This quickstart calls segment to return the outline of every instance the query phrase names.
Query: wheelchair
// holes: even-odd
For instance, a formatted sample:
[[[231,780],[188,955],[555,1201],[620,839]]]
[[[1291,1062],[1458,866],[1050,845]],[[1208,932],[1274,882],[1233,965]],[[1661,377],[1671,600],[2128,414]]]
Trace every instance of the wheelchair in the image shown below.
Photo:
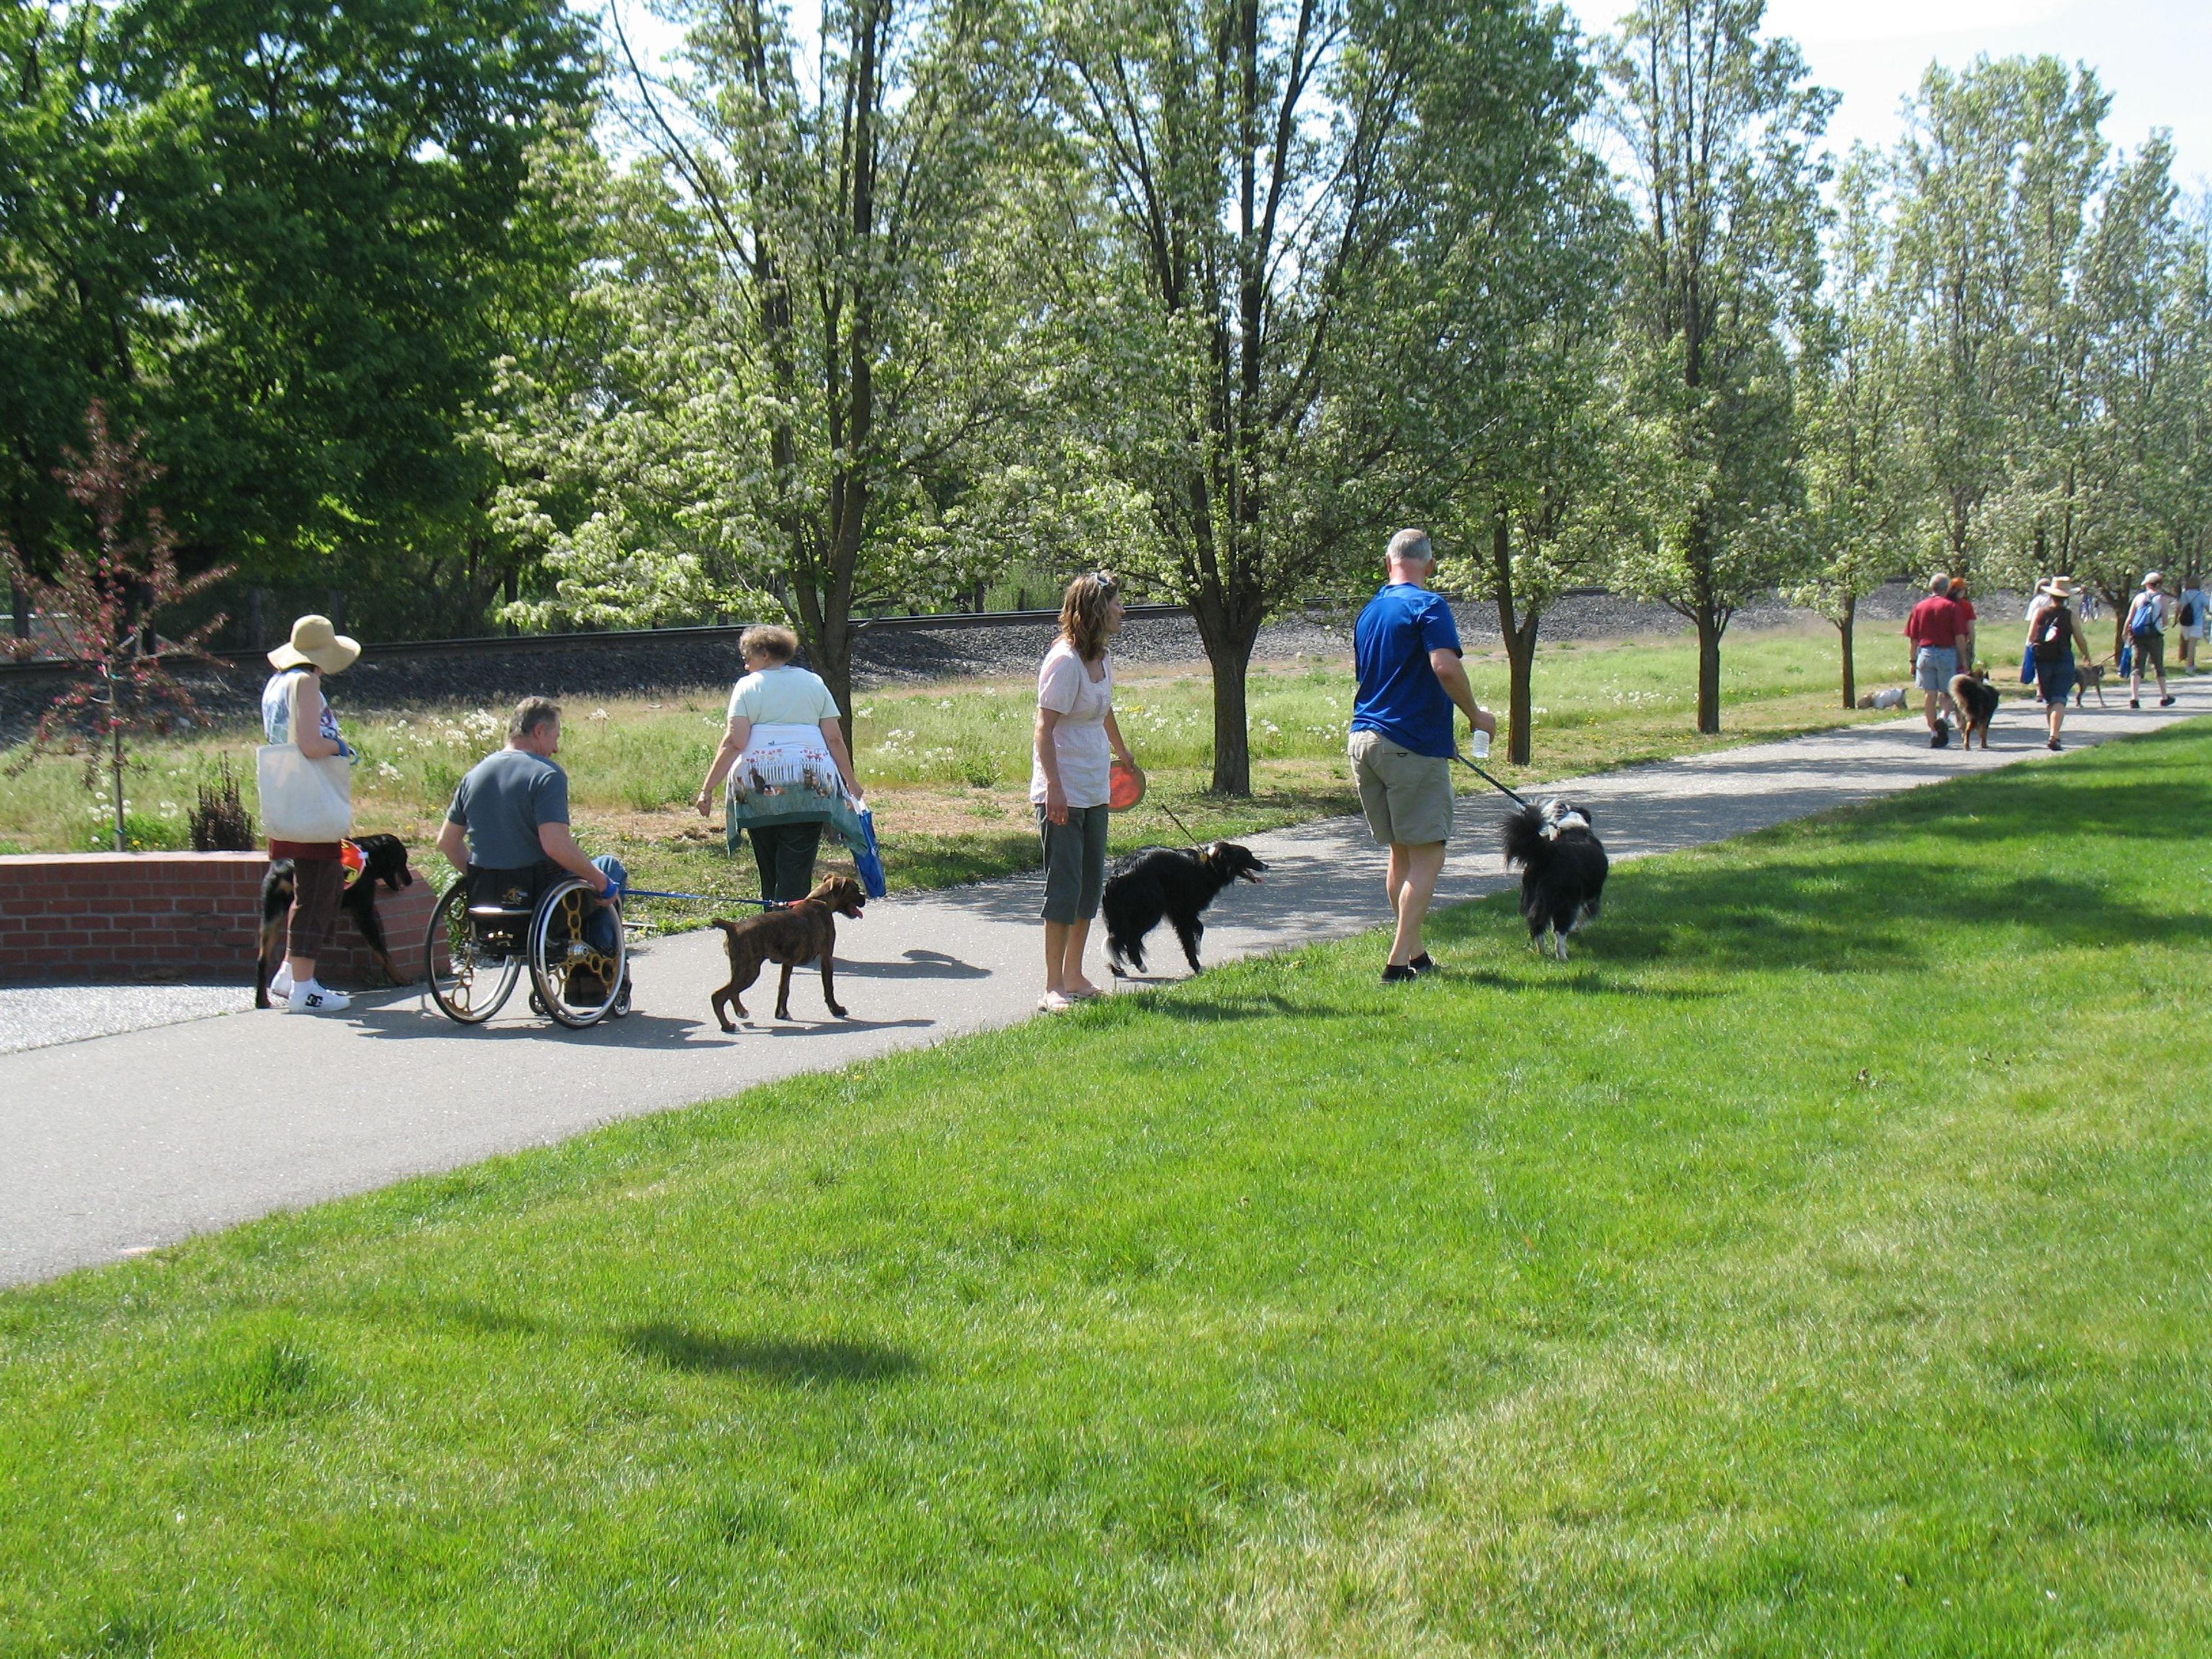
[[[426,945],[428,994],[443,1015],[460,1024],[479,1025],[499,1013],[526,967],[532,983],[530,1007],[568,1029],[585,1029],[630,1012],[627,929],[618,914],[612,916],[613,948],[603,950],[591,939],[588,926],[600,902],[588,884],[565,872],[536,888],[511,880],[479,881],[481,876],[505,877],[506,872],[473,872],[459,878],[441,897],[428,926]]]

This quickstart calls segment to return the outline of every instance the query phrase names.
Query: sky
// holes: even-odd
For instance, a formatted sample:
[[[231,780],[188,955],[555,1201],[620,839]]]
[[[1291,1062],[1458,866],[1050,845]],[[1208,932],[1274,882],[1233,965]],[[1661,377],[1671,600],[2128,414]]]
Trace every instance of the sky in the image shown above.
[[[1843,94],[1828,133],[1838,154],[1855,139],[1885,146],[1902,131],[1898,108],[1932,59],[1961,68],[1975,57],[2049,54],[2093,67],[2114,100],[2104,130],[2109,143],[2132,152],[2155,126],[2169,129],[2175,148],[2174,178],[2185,193],[2197,194],[2212,186],[2212,0],[1768,0],[1766,33],[1794,38],[1804,54],[1814,80]],[[1607,30],[1627,7],[1618,0],[1566,0],[1586,30]]]

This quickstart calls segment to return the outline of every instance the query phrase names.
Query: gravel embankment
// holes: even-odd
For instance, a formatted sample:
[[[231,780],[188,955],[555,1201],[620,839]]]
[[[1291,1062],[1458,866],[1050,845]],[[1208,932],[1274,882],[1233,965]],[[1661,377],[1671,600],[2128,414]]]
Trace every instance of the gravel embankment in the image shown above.
[[[531,645],[507,645],[478,654],[446,650],[369,654],[333,684],[333,701],[350,714],[459,702],[495,708],[533,693],[574,699],[663,694],[701,686],[726,687],[742,672],[734,638],[673,635],[664,640],[633,634]],[[857,673],[862,687],[1028,674],[1050,642],[1051,626],[1042,621],[999,627],[863,633],[858,645]],[[1565,598],[1543,622],[1540,637],[1548,641],[1665,636],[1686,630],[1684,619],[1665,607],[1607,593]],[[1261,630],[1255,648],[1260,659],[1345,656],[1350,649],[1352,617],[1316,613],[1285,617]],[[1205,656],[1195,625],[1188,617],[1133,620],[1116,646],[1117,659],[1139,664],[1196,662]],[[184,676],[207,713],[222,721],[250,720],[267,670],[242,660],[230,669]],[[0,743],[20,740],[60,684],[51,676],[0,672]],[[1886,623],[1902,617],[1918,595],[1906,584],[1893,584],[1863,601],[1861,615],[1868,623]],[[1463,638],[1472,646],[1494,645],[1500,637],[1494,606],[1462,603],[1455,606]],[[1745,630],[1810,622],[1813,616],[1775,602],[1740,611],[1730,627]],[[1991,616],[2016,615],[2018,605],[2001,594],[1984,603]]]

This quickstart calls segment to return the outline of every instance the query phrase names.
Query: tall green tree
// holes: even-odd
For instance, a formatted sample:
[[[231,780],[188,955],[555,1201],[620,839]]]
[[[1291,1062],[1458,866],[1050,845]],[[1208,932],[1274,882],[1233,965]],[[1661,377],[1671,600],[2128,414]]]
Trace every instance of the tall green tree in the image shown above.
[[[685,7],[684,70],[656,82],[623,48],[635,91],[627,114],[653,153],[627,177],[601,179],[604,258],[578,297],[602,341],[582,396],[556,374],[497,444],[513,468],[501,513],[543,536],[557,588],[538,613],[630,622],[771,608],[787,612],[842,707],[849,708],[853,641],[860,610],[967,580],[991,535],[972,515],[980,456],[1016,425],[1046,383],[1025,264],[1038,246],[1022,196],[1051,158],[1040,146],[1042,77],[1018,9],[1005,5],[858,0],[824,9],[818,33],[801,39],[783,6],[742,0]]]
[[[1829,240],[1826,297],[1808,329],[1798,406],[1803,424],[1804,531],[1811,567],[1789,593],[1794,602],[1815,610],[1837,626],[1841,650],[1841,700],[1845,708],[1856,706],[1855,633],[1859,601],[1911,564],[1927,494],[1910,424],[1910,300],[1899,278],[1895,228],[1885,198],[1887,165],[1881,155],[1857,145],[1840,173]]]
[[[2203,460],[2195,452],[2205,404],[2203,249],[2177,216],[2170,141],[2155,131],[2142,149],[2116,168],[2100,199],[2081,254],[2074,294],[2083,337],[2080,417],[2057,434],[2063,444],[2053,469],[2067,485],[2062,501],[2081,521],[2071,570],[2106,601],[2113,617],[2117,650],[2130,598],[2145,570],[2178,546],[2172,532],[2185,523],[2201,536]]]
[[[1430,32],[1411,93],[1415,134],[1401,146],[1401,189],[1425,208],[1376,271],[1349,332],[1363,369],[1340,394],[1391,457],[1380,477],[1400,515],[1434,525],[1449,550],[1444,580],[1455,592],[1495,605],[1510,666],[1507,752],[1517,764],[1530,759],[1533,665],[1542,616],[1569,586],[1590,580],[1610,557],[1626,478],[1635,475],[1624,410],[1609,375],[1626,213],[1602,161],[1583,139],[1600,89],[1580,39],[1559,11],[1524,5],[1461,9]]]
[[[558,0],[364,0],[341,7],[278,6],[265,0],[0,0],[0,364],[13,444],[0,494],[14,535],[34,564],[57,543],[48,476],[78,408],[97,392],[166,469],[161,491],[187,563],[239,558],[252,580],[343,585],[357,595],[356,617],[417,624],[451,617],[455,556],[479,523],[490,480],[459,438],[467,404],[486,395],[507,320],[544,267],[574,261],[521,211],[529,148],[552,110],[580,104],[588,88],[587,26]]]
[[[1418,217],[1406,153],[1419,141],[1419,92],[1431,40],[1521,9],[1487,0],[1458,9],[1415,0],[1389,7],[1334,0],[1063,0],[1050,13],[1064,122],[1086,162],[1103,211],[1076,227],[1096,266],[1070,330],[1091,368],[1093,447],[1150,515],[1149,533],[1123,550],[1123,561],[1191,610],[1212,671],[1215,789],[1233,795],[1251,789],[1246,687],[1251,648],[1267,614],[1339,570],[1358,520],[1353,481],[1375,456],[1334,402],[1361,369],[1346,349],[1376,270]]]
[[[2068,434],[2082,422],[2087,337],[2073,291],[2105,150],[2099,128],[2110,103],[2093,73],[2045,58],[1978,59],[1960,73],[1932,64],[1921,82],[1894,163],[1899,277],[1911,300],[1912,432],[1931,492],[1929,538],[1934,556],[1951,571],[2016,574],[2015,564],[2048,573],[2071,564],[2081,526]],[[2007,544],[2021,550],[2011,562],[1999,557]]]
[[[1794,446],[1792,325],[1805,315],[1819,288],[1821,164],[1808,152],[1834,106],[1834,94],[1809,84],[1802,56],[1789,40],[1761,38],[1764,0],[1646,0],[1626,18],[1607,63],[1628,182],[1639,221],[1628,264],[1627,337],[1646,406],[1667,427],[1670,466],[1648,532],[1620,562],[1629,587],[1667,604],[1695,624],[1698,643],[1698,730],[1719,731],[1721,640],[1730,619],[1747,599],[1789,578],[1802,547],[1793,514],[1802,488]]]

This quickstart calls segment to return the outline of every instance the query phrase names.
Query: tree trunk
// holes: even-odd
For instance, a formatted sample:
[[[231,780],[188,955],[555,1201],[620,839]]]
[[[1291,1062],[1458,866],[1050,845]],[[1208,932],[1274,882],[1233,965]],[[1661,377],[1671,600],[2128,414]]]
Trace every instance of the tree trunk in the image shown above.
[[[1517,615],[1512,582],[1509,524],[1502,511],[1493,516],[1492,559],[1494,592],[1503,639],[1509,656],[1509,696],[1508,761],[1516,766],[1529,765],[1533,750],[1533,663],[1540,612]]]
[[[11,611],[11,632],[16,639],[27,639],[31,634],[30,601],[29,595],[21,584],[11,576],[10,582]]]
[[[1842,616],[1837,623],[1840,633],[1842,654],[1842,705],[1846,711],[1855,709],[1856,705],[1854,634],[1855,626],[1856,595],[1845,595]]]
[[[124,787],[125,765],[123,732],[115,699],[118,694],[112,674],[109,680],[111,735],[111,765],[113,815],[113,850],[119,853],[126,851],[126,814]]]
[[[1516,766],[1529,765],[1533,750],[1533,665],[1539,617],[1533,613],[1523,619],[1522,628],[1506,632],[1504,638],[1510,664],[1508,761]]]
[[[1250,794],[1250,764],[1247,706],[1249,648],[1244,653],[1229,652],[1209,659],[1212,670],[1215,748],[1211,789],[1216,794],[1242,797]]]
[[[1723,625],[1717,609],[1708,599],[1698,603],[1696,617],[1698,640],[1698,663],[1697,730],[1702,735],[1717,735],[1720,732],[1720,645]]]

